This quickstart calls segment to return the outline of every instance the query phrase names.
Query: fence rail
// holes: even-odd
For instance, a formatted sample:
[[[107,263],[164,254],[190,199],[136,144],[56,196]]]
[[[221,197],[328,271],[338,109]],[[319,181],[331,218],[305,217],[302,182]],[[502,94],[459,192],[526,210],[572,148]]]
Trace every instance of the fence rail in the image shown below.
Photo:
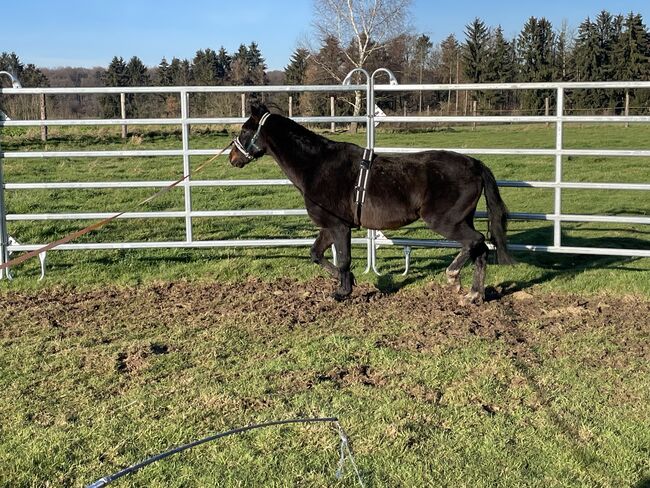
[[[19,221],[101,219],[114,214],[103,212],[10,214],[5,204],[5,191],[140,188],[158,188],[170,185],[171,181],[137,181],[45,182],[17,183],[4,181],[1,160],[29,158],[182,157],[183,175],[190,175],[190,156],[213,156],[219,149],[190,149],[190,125],[242,124],[246,117],[189,117],[190,95],[202,93],[286,93],[309,92],[333,93],[365,91],[371,109],[375,92],[526,90],[552,90],[555,94],[555,115],[536,116],[387,116],[376,118],[372,109],[362,116],[291,117],[299,123],[366,123],[369,146],[379,153],[410,153],[438,148],[374,147],[375,121],[405,124],[420,123],[555,123],[555,147],[551,149],[483,148],[444,148],[467,154],[496,155],[525,155],[554,157],[554,181],[498,181],[500,187],[554,189],[553,212],[544,214],[513,212],[511,218],[523,220],[545,220],[554,222],[553,245],[512,244],[512,250],[650,257],[649,249],[619,249],[563,246],[561,235],[561,222],[607,222],[629,224],[650,224],[650,218],[643,216],[562,214],[562,190],[569,189],[650,191],[650,183],[600,183],[564,181],[562,175],[563,158],[571,156],[626,157],[650,157],[650,150],[624,149],[620,150],[568,149],[563,147],[564,124],[576,123],[650,123],[650,116],[587,116],[565,115],[564,96],[566,91],[597,89],[650,89],[650,82],[527,83],[479,84],[374,85],[370,78],[367,84],[355,85],[200,87],[196,86],[172,87],[19,88],[0,89],[0,95],[61,95],[150,93],[177,94],[180,99],[180,115],[172,118],[25,120],[0,120],[0,127],[164,125],[180,126],[182,148],[157,150],[18,151],[0,152],[0,262],[7,262],[9,252],[36,250],[43,244],[9,245],[7,223]],[[125,219],[158,218],[185,218],[185,241],[82,243],[61,245],[61,250],[112,249],[301,246],[311,245],[314,239],[195,240],[192,233],[192,219],[201,217],[222,218],[234,217],[299,216],[307,215],[304,209],[192,210],[192,187],[224,187],[290,185],[287,179],[227,180],[193,180],[189,178],[177,186],[183,191],[184,207],[180,211],[130,212],[119,217]],[[380,238],[373,229],[366,238],[355,238],[352,242],[368,246],[368,268],[376,269],[376,245],[455,247],[455,243],[447,241],[395,238]]]

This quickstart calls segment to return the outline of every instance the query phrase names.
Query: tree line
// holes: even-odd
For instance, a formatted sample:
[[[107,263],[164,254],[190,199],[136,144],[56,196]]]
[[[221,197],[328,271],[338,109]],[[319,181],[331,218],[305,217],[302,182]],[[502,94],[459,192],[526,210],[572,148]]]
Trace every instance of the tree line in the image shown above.
[[[396,74],[400,83],[487,83],[577,81],[625,81],[650,80],[650,34],[640,14],[632,12],[624,15],[602,11],[593,19],[588,17],[573,31],[565,24],[557,27],[545,18],[530,17],[515,38],[507,38],[500,26],[489,26],[478,17],[466,26],[463,40],[450,35],[436,46],[427,35],[398,32],[381,44],[370,38],[362,39],[367,52],[363,57],[363,67],[370,71],[380,67],[387,67]],[[25,86],[166,86],[189,85],[338,84],[355,65],[351,60],[359,58],[359,41],[344,45],[334,35],[325,34],[316,47],[301,47],[295,50],[283,72],[268,72],[264,58],[257,44],[242,45],[232,54],[222,47],[217,51],[210,48],[197,51],[193,59],[163,58],[156,67],[147,67],[136,55],[127,61],[116,55],[106,68],[84,69],[71,68],[41,69],[31,64],[23,65],[15,53],[0,53],[0,69],[14,72]],[[481,113],[517,112],[524,113],[543,113],[546,98],[553,101],[554,91],[537,90],[505,91],[453,91],[394,93],[383,96],[378,101],[382,108],[400,113],[468,113],[475,105]],[[621,112],[626,95],[637,114],[650,112],[650,94],[648,90],[575,90],[567,93],[567,110]],[[120,116],[120,96],[109,95],[98,97],[80,95],[48,99],[48,109],[53,116]],[[177,95],[129,94],[126,99],[127,116],[178,116],[180,101]],[[240,97],[235,94],[195,94],[191,105],[192,115],[235,116],[240,112]],[[265,95],[270,103],[275,103],[286,110],[289,95],[293,96],[293,114],[329,114],[329,95],[296,92],[292,94]],[[337,114],[351,113],[353,104],[351,97],[338,95]],[[0,105],[9,112],[17,110],[16,101],[3,96]]]

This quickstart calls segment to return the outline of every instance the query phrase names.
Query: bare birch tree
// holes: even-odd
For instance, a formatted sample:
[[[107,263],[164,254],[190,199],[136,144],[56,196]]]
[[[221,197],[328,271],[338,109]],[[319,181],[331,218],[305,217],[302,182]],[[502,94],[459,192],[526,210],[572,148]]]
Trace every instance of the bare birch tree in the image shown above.
[[[384,49],[389,43],[407,30],[407,19],[412,0],[314,0],[314,25],[318,39],[322,43],[329,39],[336,39],[341,50],[341,55],[346,60],[347,68],[344,72],[341,65],[329,65],[315,56],[311,57],[317,65],[340,83],[350,69],[367,67],[368,62],[375,53]],[[354,116],[360,115],[362,92],[355,92]]]

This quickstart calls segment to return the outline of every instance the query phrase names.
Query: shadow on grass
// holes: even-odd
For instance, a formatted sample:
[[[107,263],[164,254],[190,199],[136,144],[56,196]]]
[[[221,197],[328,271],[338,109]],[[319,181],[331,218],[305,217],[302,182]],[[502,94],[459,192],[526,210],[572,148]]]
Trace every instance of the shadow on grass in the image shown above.
[[[515,355],[512,359],[512,363],[516,370],[523,376],[538,398],[542,409],[555,427],[557,432],[563,437],[572,450],[576,460],[584,469],[587,474],[597,469],[599,476],[590,476],[592,480],[608,478],[608,469],[603,459],[596,453],[595,449],[585,445],[576,426],[580,425],[564,411],[554,407],[552,403],[553,395],[536,377],[534,367],[530,367]],[[527,352],[534,359],[532,364],[542,364],[543,360],[533,347],[528,347]],[[520,336],[516,341],[524,341],[522,334],[514,333]]]
[[[530,280],[518,282],[504,282],[499,285],[509,293],[518,291],[559,278],[570,279],[590,269],[624,270],[630,272],[648,272],[650,268],[646,267],[632,267],[628,265],[643,258],[635,257],[602,255],[568,254],[536,252],[517,252],[513,254],[519,262],[528,264],[543,270],[540,275]],[[574,247],[597,248],[642,249],[650,249],[647,240],[624,237],[610,237],[588,238],[569,237],[563,239],[563,245]],[[529,238],[526,242],[537,242],[533,239]],[[517,235],[518,241],[522,236],[522,232]]]
[[[650,488],[650,477],[644,477],[646,478],[642,478],[637,484],[635,484],[633,488]]]

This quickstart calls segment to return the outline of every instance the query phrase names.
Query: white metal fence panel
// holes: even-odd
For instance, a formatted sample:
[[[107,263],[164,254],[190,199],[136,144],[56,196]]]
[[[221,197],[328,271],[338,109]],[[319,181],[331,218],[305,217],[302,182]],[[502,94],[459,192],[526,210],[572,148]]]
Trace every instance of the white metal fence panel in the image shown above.
[[[554,181],[498,181],[501,187],[554,189],[554,208],[551,214],[512,212],[513,219],[553,221],[553,245],[519,244],[510,246],[514,250],[543,251],[547,252],[650,257],[650,250],[579,247],[563,246],[561,236],[561,222],[605,222],[629,224],[650,224],[650,218],[645,216],[575,215],[562,213],[562,189],[588,189],[649,191],[650,183],[599,183],[563,181],[563,158],[568,156],[631,157],[650,157],[650,150],[625,149],[621,150],[567,149],[563,147],[564,123],[650,123],[650,116],[580,116],[564,115],[564,90],[616,88],[620,89],[639,88],[650,89],[650,82],[626,82],[472,84],[375,85],[371,78],[365,85],[267,86],[225,87],[113,87],[81,88],[24,88],[0,89],[0,94],[17,95],[56,95],[147,93],[179,94],[180,100],[180,118],[34,120],[0,120],[0,127],[155,125],[175,125],[181,127],[182,148],[159,150],[41,151],[18,151],[0,152],[0,263],[7,262],[9,252],[39,249],[43,244],[9,244],[7,226],[10,221],[38,220],[99,219],[113,215],[105,212],[83,213],[42,213],[12,214],[5,204],[5,191],[51,189],[162,188],[172,181],[98,181],[92,182],[16,183],[3,179],[2,159],[35,158],[82,158],[182,156],[184,175],[190,175],[190,156],[213,156],[219,149],[190,149],[190,126],[198,124],[242,124],[246,119],[242,117],[190,117],[189,95],[200,93],[238,93],[339,92],[366,91],[367,107],[374,107],[374,97],[377,92],[550,89],[556,92],[556,114],[546,116],[381,116],[381,123],[554,123],[555,127],[555,149],[538,149],[444,148],[467,154],[500,155],[530,155],[551,156],[555,158]],[[126,219],[157,218],[183,218],[185,222],[185,241],[84,243],[62,245],[59,249],[139,249],[143,248],[303,246],[312,244],[314,239],[194,240],[191,219],[201,217],[295,216],[307,214],[303,209],[220,210],[197,211],[192,209],[192,187],[290,185],[287,179],[261,180],[194,180],[188,179],[178,186],[183,188],[184,206],[183,211],[129,212],[120,217]],[[375,147],[374,109],[361,116],[293,117],[299,123],[365,123],[367,128],[367,145],[379,153],[408,153],[435,148]],[[354,239],[354,243],[368,246],[368,268],[376,269],[376,245],[383,244],[406,246],[455,246],[453,242],[434,240],[377,238],[375,231],[369,231],[366,239]]]

